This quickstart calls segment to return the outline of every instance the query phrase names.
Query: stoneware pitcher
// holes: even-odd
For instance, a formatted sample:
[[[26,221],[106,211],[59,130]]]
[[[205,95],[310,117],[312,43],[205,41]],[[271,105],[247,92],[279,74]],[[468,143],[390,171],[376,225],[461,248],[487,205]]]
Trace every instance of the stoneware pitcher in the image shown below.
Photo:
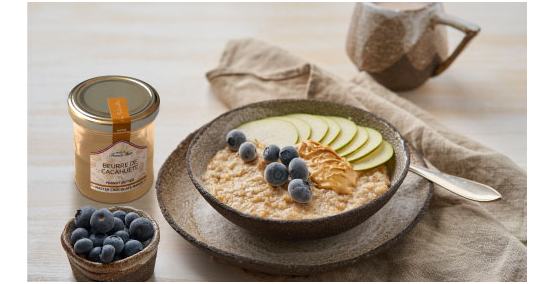
[[[445,14],[442,3],[396,2],[386,3],[356,3],[348,34],[346,48],[349,56],[359,70],[368,72],[377,81],[391,90],[398,91],[413,89],[421,85],[430,77],[439,75],[450,65],[466,46],[473,37],[480,31],[479,27],[455,17]],[[453,27],[465,33],[465,36],[450,56],[448,54],[448,46],[445,25]]]

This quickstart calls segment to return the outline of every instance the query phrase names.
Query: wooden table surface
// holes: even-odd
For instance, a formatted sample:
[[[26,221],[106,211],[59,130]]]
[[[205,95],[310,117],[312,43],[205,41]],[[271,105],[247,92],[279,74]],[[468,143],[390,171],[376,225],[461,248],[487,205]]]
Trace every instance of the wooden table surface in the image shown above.
[[[162,105],[156,124],[155,169],[159,168],[169,154],[186,135],[228,109],[211,92],[204,74],[216,65],[227,40],[242,37],[255,37],[278,45],[344,78],[350,78],[358,72],[345,53],[345,40],[353,3],[184,4],[112,3],[79,4],[69,3],[29,3],[28,9],[28,280],[36,281],[45,280],[72,281],[73,277],[59,238],[64,225],[79,207],[90,204],[98,208],[108,205],[89,200],[80,194],[74,183],[72,122],[67,109],[66,98],[70,89],[79,82],[94,76],[116,74],[140,78],[153,85],[160,92]],[[483,30],[447,71],[418,89],[401,95],[434,115],[448,126],[512,158],[517,164],[526,170],[527,156],[526,131],[527,115],[526,3],[446,3],[446,11],[479,25]],[[154,187],[146,195],[127,204],[150,212],[160,225],[162,230],[156,267],[153,280],[246,280],[254,280],[239,269],[220,264],[179,236],[165,221],[158,206]],[[462,36],[456,31],[448,30],[451,49]]]

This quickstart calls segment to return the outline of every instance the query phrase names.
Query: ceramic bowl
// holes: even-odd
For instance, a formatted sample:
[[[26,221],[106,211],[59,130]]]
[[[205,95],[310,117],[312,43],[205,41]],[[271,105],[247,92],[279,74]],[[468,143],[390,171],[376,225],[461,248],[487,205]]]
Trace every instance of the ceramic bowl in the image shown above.
[[[160,236],[160,231],[158,225],[155,220],[144,211],[132,207],[124,206],[116,206],[108,208],[111,212],[118,210],[126,212],[135,212],[141,217],[145,217],[152,221],[155,230],[155,234],[149,241],[143,242],[143,250],[132,256],[110,263],[106,264],[90,261],[76,254],[71,243],[70,238],[71,232],[75,229],[74,218],[68,221],[61,236],[61,240],[62,246],[66,252],[75,280],[84,282],[99,281],[133,282],[146,281],[152,276],[154,270]]]
[[[390,200],[402,182],[408,171],[410,156],[404,139],[390,124],[380,117],[359,108],[330,102],[314,100],[273,100],[251,104],[232,110],[221,115],[202,127],[192,141],[187,154],[186,163],[188,173],[195,187],[208,203],[227,219],[239,226],[252,232],[270,237],[290,239],[310,239],[321,238],[338,234],[356,226],[371,216]],[[221,202],[211,194],[204,186],[202,176],[208,164],[217,151],[226,147],[226,133],[243,123],[271,116],[285,115],[292,113],[304,113],[322,115],[331,115],[349,118],[358,125],[370,127],[380,132],[385,140],[391,144],[395,152],[393,157],[386,164],[391,182],[390,188],[377,198],[359,207],[334,215],[314,219],[296,220],[287,220],[269,219],[250,215],[239,211]]]

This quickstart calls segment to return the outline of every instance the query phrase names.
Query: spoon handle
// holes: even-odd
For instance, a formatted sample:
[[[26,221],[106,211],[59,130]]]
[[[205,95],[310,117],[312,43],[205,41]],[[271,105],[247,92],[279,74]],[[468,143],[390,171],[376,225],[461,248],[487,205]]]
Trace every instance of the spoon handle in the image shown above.
[[[441,186],[450,191],[468,199],[476,201],[491,201],[501,198],[501,194],[491,187],[477,182],[447,174],[412,165],[410,165],[409,170]]]

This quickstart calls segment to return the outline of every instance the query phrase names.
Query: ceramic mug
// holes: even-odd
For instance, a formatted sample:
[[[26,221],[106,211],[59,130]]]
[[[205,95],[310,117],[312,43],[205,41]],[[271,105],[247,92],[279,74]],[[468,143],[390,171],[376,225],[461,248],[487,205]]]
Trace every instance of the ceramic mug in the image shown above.
[[[481,29],[477,26],[452,16],[445,14],[442,3],[397,2],[389,3],[356,3],[348,34],[346,48],[349,56],[359,70],[368,72],[378,82],[391,90],[398,91],[413,89],[421,85],[430,77],[437,76],[447,69],[469,42]],[[465,33],[465,36],[450,56],[448,54],[448,46],[445,26],[451,26]]]

